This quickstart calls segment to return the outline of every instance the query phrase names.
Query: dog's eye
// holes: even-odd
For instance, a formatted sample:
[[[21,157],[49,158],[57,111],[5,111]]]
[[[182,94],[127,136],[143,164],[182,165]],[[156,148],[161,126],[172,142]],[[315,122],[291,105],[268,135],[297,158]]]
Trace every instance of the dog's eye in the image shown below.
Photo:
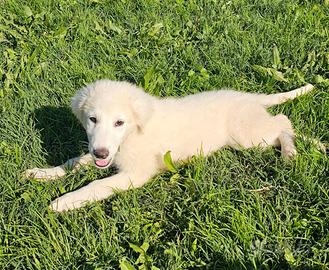
[[[90,118],[88,119],[94,123],[98,122],[96,121],[98,120],[94,117],[89,117]]]
[[[121,126],[125,123],[123,122],[125,121],[119,120],[115,122],[114,126],[117,127]]]

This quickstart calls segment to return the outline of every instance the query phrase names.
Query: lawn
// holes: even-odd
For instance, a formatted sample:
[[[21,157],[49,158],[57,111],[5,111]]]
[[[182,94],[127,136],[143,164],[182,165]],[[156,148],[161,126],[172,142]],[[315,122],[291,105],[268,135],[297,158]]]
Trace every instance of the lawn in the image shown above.
[[[29,1],[2,0],[0,6],[0,269],[276,269],[329,269],[329,158],[301,135],[329,144],[329,1],[265,0],[254,1],[242,0],[163,0],[119,1],[91,0],[33,0]],[[231,87],[242,91],[272,93],[287,91],[309,82],[317,86],[313,93],[271,109],[273,113],[286,113],[296,129],[298,156],[290,162],[282,159],[278,150],[270,148],[264,151],[256,148],[242,151],[223,149],[208,157],[194,156],[188,164],[180,166],[177,173],[168,172],[157,175],[144,187],[115,195],[108,199],[75,211],[59,214],[48,210],[49,202],[60,195],[85,185],[94,179],[110,175],[114,170],[100,171],[93,167],[69,174],[58,181],[45,183],[24,179],[22,172],[27,168],[55,166],[87,150],[86,137],[82,127],[70,112],[70,99],[81,86],[101,78],[131,81],[143,87],[148,93],[158,96],[180,96],[223,87]]]

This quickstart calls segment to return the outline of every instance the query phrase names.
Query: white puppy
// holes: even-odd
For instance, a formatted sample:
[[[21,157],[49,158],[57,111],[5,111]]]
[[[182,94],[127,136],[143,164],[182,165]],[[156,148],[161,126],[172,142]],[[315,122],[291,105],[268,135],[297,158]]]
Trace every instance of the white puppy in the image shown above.
[[[89,141],[89,154],[69,160],[64,164],[55,168],[41,169],[36,168],[25,172],[27,176],[43,179],[53,179],[64,175],[66,166],[76,168],[94,162],[96,167],[104,169],[115,163],[119,170],[118,174],[99,180],[94,181],[86,186],[77,190],[66,194],[53,201],[50,206],[53,210],[62,211],[81,207],[88,202],[101,200],[107,198],[117,190],[126,190],[131,187],[140,187],[161,169],[165,169],[163,158],[164,154],[169,150],[174,161],[184,160],[201,151],[207,155],[227,145],[234,148],[249,148],[255,146],[265,147],[270,145],[281,146],[282,156],[291,157],[297,153],[294,142],[294,133],[291,123],[287,117],[281,114],[273,116],[267,112],[266,108],[286,101],[308,92],[314,87],[310,84],[289,92],[269,95],[245,93],[230,90],[210,91],[179,98],[165,98],[161,99],[147,94],[140,88],[130,83],[106,80],[100,80],[87,86],[78,92],[72,99],[72,110],[86,130]]]

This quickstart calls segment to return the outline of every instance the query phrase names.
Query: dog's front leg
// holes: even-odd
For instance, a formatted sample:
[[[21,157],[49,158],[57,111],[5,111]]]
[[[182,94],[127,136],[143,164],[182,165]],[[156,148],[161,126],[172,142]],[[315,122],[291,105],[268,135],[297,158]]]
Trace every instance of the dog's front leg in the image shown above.
[[[66,173],[66,169],[73,168],[71,169],[75,170],[79,169],[81,166],[89,164],[94,160],[90,154],[86,154],[86,155],[79,157],[73,158],[67,161],[63,164],[59,166],[51,168],[35,168],[27,170],[24,172],[24,176],[28,178],[33,178],[45,181],[55,179],[64,176]]]
[[[135,188],[140,186],[145,183],[148,179],[147,178],[142,181],[138,181],[136,176],[130,175],[123,173],[118,173],[116,175],[99,180],[95,180],[86,186],[81,188],[77,190],[66,194],[58,198],[51,202],[50,207],[52,210],[60,212],[82,207],[89,202],[98,201],[106,198],[113,194],[115,190],[125,191],[131,187]]]

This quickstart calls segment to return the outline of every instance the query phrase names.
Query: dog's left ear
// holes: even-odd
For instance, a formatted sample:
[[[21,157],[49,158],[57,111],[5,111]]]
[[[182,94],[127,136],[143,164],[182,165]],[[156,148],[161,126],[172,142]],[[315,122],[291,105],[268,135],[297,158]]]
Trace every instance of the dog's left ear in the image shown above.
[[[140,94],[132,100],[132,104],[133,114],[134,115],[138,130],[142,132],[145,125],[148,122],[151,117],[153,112],[153,108],[154,98],[143,92],[142,93],[138,93]]]

